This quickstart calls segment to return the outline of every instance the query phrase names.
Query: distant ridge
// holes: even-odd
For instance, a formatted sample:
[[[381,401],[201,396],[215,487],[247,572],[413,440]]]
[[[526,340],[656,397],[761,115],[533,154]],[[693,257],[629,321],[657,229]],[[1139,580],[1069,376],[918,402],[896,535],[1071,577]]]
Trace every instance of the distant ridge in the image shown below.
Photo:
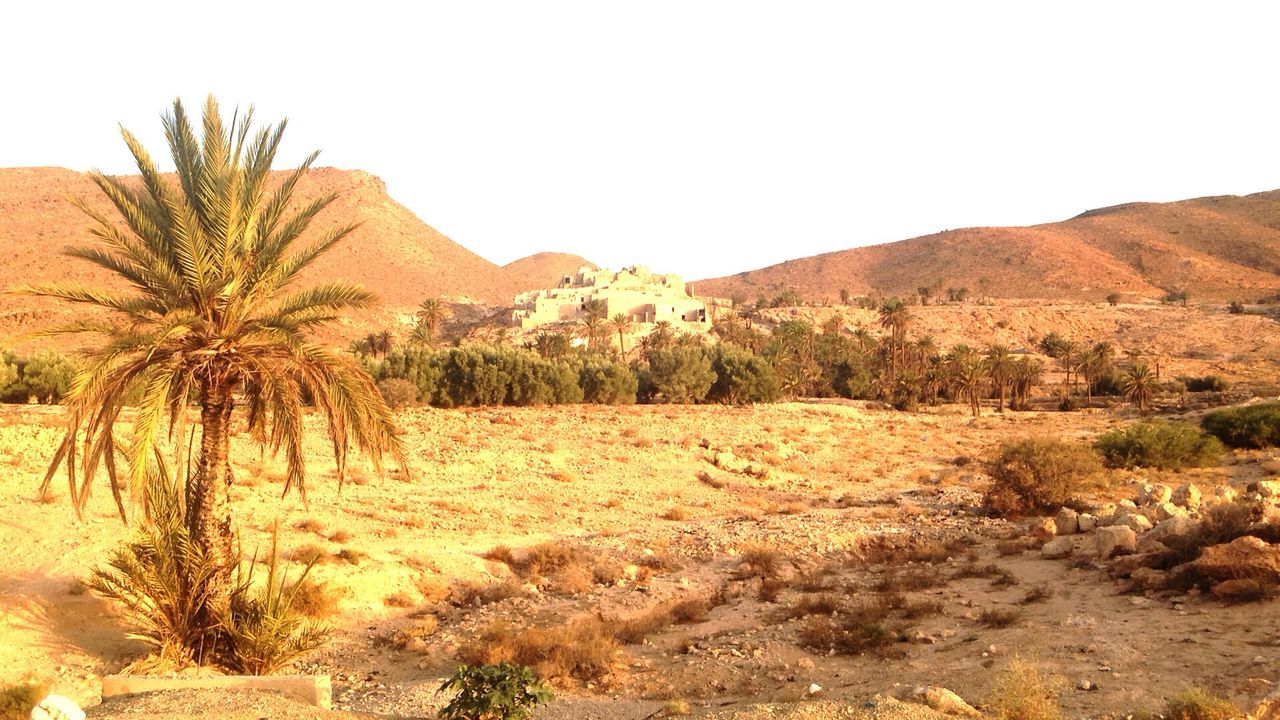
[[[595,264],[578,255],[552,252],[541,252],[521,258],[505,265],[502,269],[506,271],[512,281],[526,289],[555,287],[564,275],[571,275],[584,266],[597,269]]]
[[[1029,298],[1098,299],[1113,291],[1157,299],[1171,290],[1186,288],[1194,299],[1251,299],[1280,292],[1280,190],[1243,196],[1217,196],[1167,203],[1129,203],[1091,210],[1065,221],[1027,227],[982,227],[953,230],[890,243],[816,255],[734,275],[698,281],[699,292],[752,299],[791,288],[809,300],[836,299],[843,288],[854,294],[914,294],[919,287],[962,287],[1000,297]]]

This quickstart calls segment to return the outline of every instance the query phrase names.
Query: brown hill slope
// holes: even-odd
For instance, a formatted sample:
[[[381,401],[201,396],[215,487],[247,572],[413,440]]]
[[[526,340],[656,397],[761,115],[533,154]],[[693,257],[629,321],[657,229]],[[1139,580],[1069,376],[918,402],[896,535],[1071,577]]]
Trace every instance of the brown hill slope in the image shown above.
[[[316,219],[312,234],[349,222],[362,223],[354,233],[310,269],[301,282],[340,278],[359,283],[379,294],[380,307],[352,320],[354,330],[376,326],[394,314],[406,312],[428,296],[444,295],[504,304],[524,286],[501,268],[471,252],[429,226],[387,195],[383,181],[365,172],[322,168],[308,173],[297,189],[297,201],[304,202],[326,192],[336,192],[339,198]],[[60,253],[67,245],[93,242],[86,230],[91,222],[69,202],[68,197],[82,197],[106,212],[110,207],[86,175],[59,168],[0,169],[0,290],[14,284],[72,280],[102,283],[106,275],[84,262],[67,258]],[[43,299],[9,296],[0,310],[0,334],[13,334],[46,326],[69,315],[69,307]]]
[[[578,255],[552,252],[543,252],[518,259],[502,267],[512,281],[522,288],[529,289],[555,287],[564,276],[576,273],[579,268],[585,266],[595,269],[595,264]]]
[[[808,299],[834,299],[842,288],[856,294],[911,294],[920,286],[963,287],[997,296],[1097,299],[1114,290],[1145,297],[1159,297],[1174,288],[1187,288],[1195,299],[1251,299],[1280,292],[1280,190],[1246,196],[1209,197],[1171,203],[1135,203],[1090,211],[1069,220],[1030,227],[995,227],[952,230],[902,241],[818,255],[698,283],[701,293],[750,298],[792,288]]]

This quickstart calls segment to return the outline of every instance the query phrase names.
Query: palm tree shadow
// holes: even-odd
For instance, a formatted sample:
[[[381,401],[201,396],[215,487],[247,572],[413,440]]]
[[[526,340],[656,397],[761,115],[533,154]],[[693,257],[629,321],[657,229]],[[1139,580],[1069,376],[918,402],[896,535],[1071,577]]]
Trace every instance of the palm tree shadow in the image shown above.
[[[104,668],[114,669],[146,651],[146,644],[128,637],[127,629],[111,604],[90,592],[72,577],[29,573],[21,576],[6,576],[0,579],[0,612],[8,619],[7,627],[0,628],[0,642],[16,641],[29,648],[40,650],[49,658],[61,663],[65,657],[87,656]]]

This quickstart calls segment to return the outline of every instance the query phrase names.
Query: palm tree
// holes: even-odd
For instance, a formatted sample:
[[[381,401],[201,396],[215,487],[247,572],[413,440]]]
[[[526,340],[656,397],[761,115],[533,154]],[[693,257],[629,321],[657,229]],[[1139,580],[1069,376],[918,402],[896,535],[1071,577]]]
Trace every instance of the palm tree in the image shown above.
[[[613,330],[618,333],[619,345],[619,352],[621,359],[625,361],[626,357],[625,336],[632,328],[633,324],[632,318],[628,315],[624,313],[617,313],[609,320],[609,327]]]
[[[103,342],[88,352],[68,398],[68,428],[41,487],[45,489],[60,467],[65,467],[75,509],[82,514],[100,463],[104,466],[120,515],[125,516],[115,454],[122,451],[128,462],[127,484],[140,499],[149,472],[165,465],[160,436],[176,434],[190,399],[199,407],[201,431],[195,463],[185,475],[185,522],[194,546],[207,556],[214,570],[208,580],[209,613],[226,606],[230,596],[234,558],[229,449],[237,406],[245,412],[249,433],[287,456],[286,488],[305,493],[304,398],[308,398],[327,423],[340,483],[352,442],[379,466],[384,453],[405,460],[393,414],[355,358],[309,341],[308,333],[333,321],[341,312],[370,304],[373,295],[347,282],[331,282],[304,289],[289,289],[302,271],[351,233],[353,225],[328,230],[306,245],[297,242],[315,217],[336,198],[330,193],[293,209],[293,191],[316,157],[314,153],[270,190],[270,170],[286,123],[251,133],[251,111],[227,128],[212,96],[204,108],[202,139],[179,100],[163,120],[177,178],[163,176],[139,141],[126,130],[121,132],[142,176],[140,186],[95,171],[89,175],[119,213],[115,221],[82,201],[78,205],[92,218],[98,246],[71,248],[68,253],[111,272],[123,290],[107,290],[66,283],[24,288],[26,292],[106,309],[105,316],[87,316],[60,331],[101,335]],[[130,439],[117,450],[116,422],[137,393]]]
[[[415,322],[413,330],[411,331],[409,339],[412,344],[423,347],[430,347],[433,342],[433,333],[425,323],[420,320]]]
[[[1059,354],[1057,358],[1064,373],[1063,389],[1064,395],[1064,399],[1071,394],[1071,384],[1072,371],[1075,366],[1079,349],[1079,345],[1074,341],[1063,341],[1060,346]]]
[[[953,357],[950,362],[951,368],[951,375],[957,399],[964,396],[968,399],[971,411],[974,417],[978,417],[980,413],[980,398],[987,376],[986,361],[973,352],[953,353]]]
[[[890,331],[890,372],[891,376],[895,374],[899,365],[897,358],[897,349],[902,346],[906,327],[912,319],[907,306],[901,299],[895,297],[885,301],[879,309],[881,327]]]
[[[1040,382],[1043,371],[1043,364],[1038,360],[1023,356],[1014,363],[1011,377],[1012,399],[1017,408],[1025,409],[1028,405],[1028,399],[1031,388]]]
[[[1146,363],[1138,363],[1129,367],[1125,373],[1122,386],[1127,398],[1137,406],[1140,412],[1145,412],[1148,408],[1157,382]]]
[[[994,344],[988,347],[985,354],[987,372],[997,392],[998,404],[998,412],[1003,413],[1007,388],[1011,382],[1014,360],[1007,345]]]
[[[600,331],[607,318],[607,302],[599,298],[587,300],[583,303],[581,324],[587,343],[588,350],[597,348]]]
[[[426,345],[432,345],[440,326],[449,314],[449,308],[441,298],[428,298],[421,303],[416,313],[416,317],[419,325],[426,329]]]

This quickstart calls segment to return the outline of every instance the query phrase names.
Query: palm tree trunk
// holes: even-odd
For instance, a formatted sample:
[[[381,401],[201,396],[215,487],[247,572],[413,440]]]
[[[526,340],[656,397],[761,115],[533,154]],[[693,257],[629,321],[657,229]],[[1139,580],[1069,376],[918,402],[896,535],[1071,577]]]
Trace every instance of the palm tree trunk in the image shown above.
[[[209,557],[217,571],[210,582],[210,606],[216,608],[224,606],[229,600],[231,588],[231,573],[234,560],[231,506],[229,492],[232,479],[229,460],[229,444],[231,433],[231,415],[233,406],[230,389],[210,383],[202,391],[201,408],[202,433],[199,459],[186,484],[186,521],[193,543]]]

